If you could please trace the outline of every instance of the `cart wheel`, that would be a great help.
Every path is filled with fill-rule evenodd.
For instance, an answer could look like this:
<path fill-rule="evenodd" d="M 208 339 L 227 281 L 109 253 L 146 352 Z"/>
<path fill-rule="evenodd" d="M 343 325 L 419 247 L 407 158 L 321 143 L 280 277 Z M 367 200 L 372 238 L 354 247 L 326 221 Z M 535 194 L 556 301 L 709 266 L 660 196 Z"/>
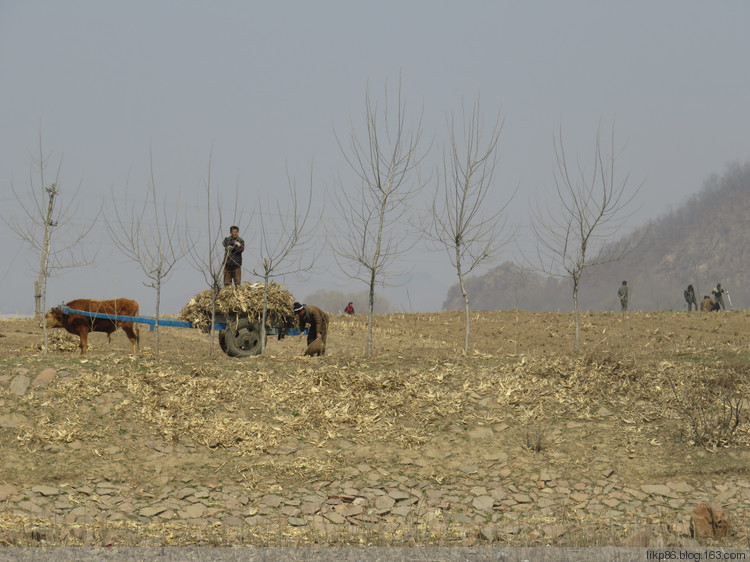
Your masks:
<path fill-rule="evenodd" d="M 243 318 L 236 324 L 236 329 L 232 326 L 228 327 L 224 333 L 224 337 L 227 348 L 227 354 L 231 356 L 242 357 L 257 355 L 261 352 L 261 341 L 260 332 L 255 324 L 250 324 L 248 320 Z"/>

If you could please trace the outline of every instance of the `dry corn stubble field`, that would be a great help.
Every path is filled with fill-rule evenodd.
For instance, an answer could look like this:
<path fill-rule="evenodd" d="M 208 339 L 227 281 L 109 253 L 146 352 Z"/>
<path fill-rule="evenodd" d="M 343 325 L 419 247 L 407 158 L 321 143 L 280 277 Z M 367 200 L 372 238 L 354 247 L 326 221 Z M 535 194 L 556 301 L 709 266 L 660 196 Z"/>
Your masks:
<path fill-rule="evenodd" d="M 62 331 L 51 331 L 51 351 L 46 358 L 39 351 L 43 333 L 33 320 L 0 320 L 0 446 L 3 452 L 0 480 L 0 542 L 31 545 L 40 538 L 17 529 L 45 528 L 52 544 L 251 544 L 274 545 L 329 544 L 470 544 L 499 541 L 509 544 L 614 544 L 645 524 L 657 529 L 663 543 L 680 542 L 680 525 L 697 501 L 713 501 L 727 479 L 749 487 L 750 317 L 747 313 L 590 313 L 581 316 L 582 353 L 573 356 L 573 315 L 499 311 L 472 313 L 472 353 L 462 354 L 463 315 L 458 313 L 381 315 L 375 318 L 373 357 L 365 358 L 366 317 L 332 316 L 326 357 L 301 357 L 306 342 L 300 336 L 268 340 L 266 356 L 235 359 L 210 348 L 208 335 L 189 329 L 161 328 L 159 362 L 154 355 L 154 334 L 141 325 L 141 350 L 137 357 L 128 357 L 129 344 L 123 332 L 91 335 L 87 358 L 77 356 L 77 341 Z M 89 519 L 68 516 L 65 503 L 22 510 L 19 503 L 36 501 L 26 491 L 50 485 L 70 499 L 105 482 L 129 491 L 133 497 L 113 503 L 114 519 L 103 509 Z M 184 487 L 229 491 L 245 500 L 235 509 L 230 497 L 191 518 L 176 507 L 172 518 L 143 509 Z M 665 482 L 685 482 L 690 497 L 614 499 L 603 495 Z M 735 502 L 731 534 L 715 544 L 748 546 L 748 514 L 744 500 Z M 31 379 L 50 366 L 56 373 L 51 381 L 14 393 L 11 383 L 21 374 Z M 414 499 L 395 497 L 402 512 L 369 496 L 368 491 L 406 490 Z M 306 493 L 321 496 L 321 509 L 298 512 Z M 338 503 L 351 510 L 334 519 L 325 511 Z M 590 496 L 586 502 L 566 499 L 577 490 Z M 267 505 L 269 495 L 281 497 L 281 507 Z M 611 502 L 610 511 L 595 508 L 603 498 Z M 488 508 L 471 499 L 493 496 Z M 452 499 L 434 505 L 427 500 L 439 495 Z M 555 503 L 538 501 L 547 489 Z"/>

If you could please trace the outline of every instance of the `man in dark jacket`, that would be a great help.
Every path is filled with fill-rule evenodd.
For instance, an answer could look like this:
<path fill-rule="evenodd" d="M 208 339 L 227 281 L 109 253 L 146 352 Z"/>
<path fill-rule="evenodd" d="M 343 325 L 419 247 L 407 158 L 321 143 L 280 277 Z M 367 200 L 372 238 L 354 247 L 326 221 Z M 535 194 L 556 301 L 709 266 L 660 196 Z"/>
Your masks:
<path fill-rule="evenodd" d="M 223 245 L 225 249 L 224 270 L 224 287 L 230 287 L 234 281 L 235 286 L 239 286 L 241 282 L 242 253 L 245 248 L 244 240 L 239 235 L 239 230 L 237 226 L 230 227 L 230 235 L 223 240 Z"/>
<path fill-rule="evenodd" d="M 296 302 L 294 304 L 294 312 L 299 318 L 299 328 L 303 337 L 305 328 L 309 323 L 309 331 L 307 337 L 307 341 L 308 347 L 317 338 L 321 338 L 323 344 L 321 353 L 325 355 L 325 348 L 329 318 L 327 313 L 315 306 L 303 304 Z"/>
<path fill-rule="evenodd" d="M 684 292 L 684 297 L 687 303 L 688 307 L 688 312 L 692 312 L 692 307 L 694 306 L 696 311 L 698 311 L 698 305 L 694 290 L 694 288 L 691 283 Z"/>

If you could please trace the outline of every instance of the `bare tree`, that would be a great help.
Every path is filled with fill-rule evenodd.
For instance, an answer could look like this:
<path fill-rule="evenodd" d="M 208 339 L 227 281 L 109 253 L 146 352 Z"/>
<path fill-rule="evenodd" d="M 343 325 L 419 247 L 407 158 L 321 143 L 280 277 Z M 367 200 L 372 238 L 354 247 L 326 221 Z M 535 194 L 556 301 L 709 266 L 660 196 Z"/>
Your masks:
<path fill-rule="evenodd" d="M 34 284 L 35 317 L 42 322 L 44 339 L 43 352 L 46 356 L 48 349 L 48 335 L 45 316 L 47 293 L 47 283 L 53 270 L 83 266 L 92 263 L 96 256 L 86 256 L 82 249 L 82 244 L 95 225 L 101 210 L 97 210 L 95 217 L 89 221 L 81 219 L 81 211 L 72 203 L 77 202 L 77 192 L 73 193 L 69 203 L 60 207 L 60 193 L 59 183 L 62 158 L 58 165 L 54 181 L 47 186 L 46 169 L 51 156 L 44 153 L 41 130 L 39 136 L 38 156 L 32 157 L 32 166 L 29 179 L 27 198 L 15 185 L 11 178 L 11 188 L 22 218 L 13 215 L 5 222 L 21 239 L 29 244 L 34 252 L 38 252 L 40 262 L 37 279 Z M 35 169 L 39 176 L 40 184 L 35 187 L 33 178 Z"/>
<path fill-rule="evenodd" d="M 418 150 L 421 138 L 421 116 L 415 126 L 407 128 L 405 105 L 400 79 L 394 106 L 388 106 L 388 91 L 386 86 L 384 111 L 379 115 L 377 104 L 372 101 L 368 88 L 365 101 L 365 134 L 359 136 L 353 126 L 346 146 L 337 135 L 337 141 L 344 158 L 359 180 L 359 186 L 346 186 L 339 180 L 335 205 L 341 220 L 335 221 L 332 227 L 334 234 L 333 247 L 339 267 L 349 277 L 366 283 L 369 289 L 367 345 L 366 352 L 368 356 L 372 353 L 373 310 L 376 284 L 384 285 L 395 261 L 405 253 L 415 242 L 408 243 L 404 227 L 410 201 L 420 189 L 420 184 L 411 182 L 411 176 L 421 159 Z"/>
<path fill-rule="evenodd" d="M 188 251 L 192 265 L 203 274 L 205 280 L 211 291 L 211 324 L 209 329 L 210 339 L 209 353 L 213 354 L 214 350 L 216 313 L 216 301 L 221 287 L 223 272 L 229 254 L 225 250 L 219 253 L 217 249 L 225 235 L 225 228 L 223 206 L 218 192 L 214 193 L 212 185 L 212 174 L 213 148 L 209 155 L 207 177 L 204 187 L 206 205 L 205 210 L 206 237 L 207 247 L 205 253 L 199 250 L 199 245 L 196 240 L 188 240 Z M 232 225 L 240 222 L 238 214 L 239 204 L 239 189 L 236 185 L 234 195 L 233 214 Z M 212 204 L 215 195 L 215 210 Z"/>
<path fill-rule="evenodd" d="M 156 290 L 155 319 L 155 354 L 158 361 L 159 353 L 159 327 L 161 288 L 176 263 L 188 252 L 180 243 L 178 235 L 178 203 L 175 203 L 175 212 L 173 218 L 168 216 L 166 202 L 157 201 L 157 192 L 152 155 L 150 153 L 150 168 L 148 192 L 142 206 L 127 203 L 127 187 L 125 191 L 125 205 L 113 205 L 114 220 L 107 222 L 111 238 L 118 249 L 131 260 L 138 262 L 149 281 L 143 284 Z"/>
<path fill-rule="evenodd" d="M 258 203 L 258 211 L 260 216 L 259 249 L 262 270 L 259 268 L 252 270 L 253 275 L 263 278 L 264 284 L 263 304 L 260 329 L 261 353 L 265 352 L 266 334 L 266 323 L 268 308 L 268 285 L 271 278 L 311 271 L 317 258 L 325 246 L 325 240 L 316 240 L 314 236 L 318 225 L 309 225 L 313 196 L 312 180 L 313 172 L 311 165 L 310 176 L 310 186 L 306 199 L 300 200 L 295 180 L 287 174 L 289 194 L 286 206 L 282 205 L 278 200 L 274 203 L 276 211 L 271 222 L 266 214 L 262 202 Z"/>
<path fill-rule="evenodd" d="M 453 116 L 448 120 L 449 143 L 443 154 L 443 170 L 438 175 L 438 181 L 428 216 L 422 219 L 421 229 L 427 238 L 446 251 L 458 277 L 460 290 L 464 301 L 465 319 L 465 332 L 464 351 L 469 352 L 471 327 L 469 297 L 464 280 L 466 276 L 481 265 L 497 258 L 501 248 L 511 240 L 513 233 L 506 230 L 507 222 L 503 214 L 517 190 L 499 207 L 492 210 L 488 208 L 488 196 L 495 188 L 495 171 L 497 166 L 499 142 L 503 121 L 499 113 L 490 129 L 485 132 L 478 97 L 469 114 L 462 107 L 462 123 L 457 127 Z"/>
<path fill-rule="evenodd" d="M 538 266 L 543 273 L 568 278 L 572 281 L 575 330 L 574 350 L 579 351 L 580 341 L 579 290 L 582 275 L 587 268 L 620 260 L 635 246 L 635 240 L 631 237 L 626 237 L 615 243 L 610 241 L 618 233 L 631 214 L 627 209 L 641 189 L 643 182 L 633 188 L 630 184 L 629 173 L 619 179 L 615 173 L 615 128 L 613 123 L 608 147 L 602 147 L 601 126 L 597 131 L 592 167 L 589 172 L 579 163 L 572 168 L 565 152 L 561 126 L 554 140 L 556 163 L 554 178 L 557 195 L 543 205 L 537 205 L 532 214 L 532 229 L 536 237 Z"/>

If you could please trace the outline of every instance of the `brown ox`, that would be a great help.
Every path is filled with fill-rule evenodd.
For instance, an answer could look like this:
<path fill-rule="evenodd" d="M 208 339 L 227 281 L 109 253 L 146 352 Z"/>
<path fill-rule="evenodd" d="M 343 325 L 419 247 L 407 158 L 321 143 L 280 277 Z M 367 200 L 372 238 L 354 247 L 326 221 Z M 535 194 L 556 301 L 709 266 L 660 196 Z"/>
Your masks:
<path fill-rule="evenodd" d="M 721 309 L 719 303 L 715 302 L 710 296 L 706 295 L 701 303 L 701 312 L 717 311 Z"/>
<path fill-rule="evenodd" d="M 111 343 L 111 335 L 118 327 L 123 329 L 131 343 L 131 354 L 135 353 L 139 338 L 139 327 L 132 322 L 103 318 L 89 317 L 74 313 L 64 314 L 61 306 L 50 310 L 46 315 L 47 328 L 65 328 L 69 333 L 80 336 L 81 355 L 85 355 L 87 350 L 87 340 L 89 332 L 105 332 Z M 137 316 L 139 312 L 139 304 L 131 299 L 98 300 L 84 299 L 78 299 L 69 302 L 64 305 L 71 309 L 117 316 Z"/>

